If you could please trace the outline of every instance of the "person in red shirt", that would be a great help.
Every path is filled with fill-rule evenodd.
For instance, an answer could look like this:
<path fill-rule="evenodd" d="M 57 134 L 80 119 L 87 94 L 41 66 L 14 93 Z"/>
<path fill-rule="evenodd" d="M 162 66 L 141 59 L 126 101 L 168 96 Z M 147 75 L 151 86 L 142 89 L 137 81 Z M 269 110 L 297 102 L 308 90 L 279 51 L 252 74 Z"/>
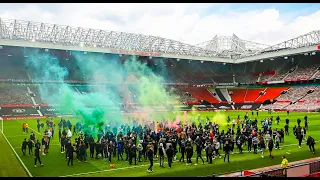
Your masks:
<path fill-rule="evenodd" d="M 23 123 L 22 126 L 23 133 L 25 133 L 25 123 Z"/>
<path fill-rule="evenodd" d="M 214 136 L 214 133 L 212 132 L 211 131 L 210 136 L 213 140 Z"/>

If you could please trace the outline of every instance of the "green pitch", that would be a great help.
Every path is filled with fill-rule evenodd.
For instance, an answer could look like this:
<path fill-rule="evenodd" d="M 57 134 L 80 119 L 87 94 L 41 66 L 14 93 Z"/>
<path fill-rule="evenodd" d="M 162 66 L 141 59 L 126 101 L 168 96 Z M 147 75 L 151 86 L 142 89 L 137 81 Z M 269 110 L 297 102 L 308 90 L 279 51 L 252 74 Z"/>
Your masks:
<path fill-rule="evenodd" d="M 107 160 L 101 159 L 88 160 L 88 163 L 74 161 L 74 166 L 67 166 L 67 160 L 65 160 L 65 154 L 60 154 L 60 144 L 58 140 L 58 128 L 55 129 L 55 138 L 51 140 L 49 154 L 40 157 L 45 167 L 33 167 L 34 160 L 34 156 L 23 156 L 21 150 L 21 144 L 24 138 L 29 138 L 30 131 L 34 131 L 37 139 L 41 141 L 42 133 L 38 133 L 36 129 L 36 119 L 24 120 L 8 120 L 4 121 L 4 134 L 25 165 L 33 176 L 206 176 L 214 174 L 222 174 L 236 171 L 253 169 L 268 166 L 280 164 L 281 160 L 281 156 L 286 155 L 289 162 L 310 158 L 317 157 L 318 153 L 312 155 L 304 141 L 301 149 L 298 148 L 297 141 L 293 134 L 292 129 L 299 117 L 302 121 L 301 125 L 305 125 L 303 118 L 306 114 L 309 118 L 309 129 L 306 134 L 313 136 L 316 141 L 320 140 L 320 113 L 292 113 L 288 116 L 284 113 L 271 113 L 275 118 L 278 114 L 281 118 L 279 126 L 273 123 L 273 128 L 284 128 L 286 118 L 289 117 L 290 121 L 289 131 L 290 135 L 285 137 L 284 142 L 280 144 L 281 150 L 274 149 L 275 159 L 268 158 L 269 153 L 265 150 L 265 157 L 261 159 L 261 153 L 255 154 L 247 152 L 247 146 L 244 147 L 244 154 L 240 155 L 235 147 L 234 154 L 230 156 L 231 163 L 227 163 L 223 162 L 223 158 L 214 160 L 213 164 L 207 164 L 203 165 L 199 162 L 199 166 L 191 165 L 187 166 L 186 164 L 178 161 L 180 157 L 180 153 L 177 154 L 177 161 L 174 162 L 172 169 L 166 168 L 160 168 L 158 160 L 154 161 L 153 173 L 147 173 L 148 161 L 139 163 L 130 166 L 128 162 L 124 161 L 117 161 L 117 157 L 112 159 L 112 164 L 115 164 L 115 168 L 111 169 Z M 27 176 L 11 149 L 1 135 L 0 142 L 1 151 L 0 156 L 0 176 Z M 244 111 L 224 112 L 224 114 L 232 119 L 236 119 L 237 115 L 244 116 Z M 203 120 L 207 116 L 211 119 L 216 113 L 189 113 L 196 119 L 200 115 Z M 26 121 L 29 125 L 29 133 L 22 133 L 21 124 Z M 271 117 L 267 112 L 259 112 L 258 122 L 265 117 Z M 154 118 L 161 118 L 164 116 L 173 118 L 177 114 L 172 113 L 158 115 Z M 221 129 L 228 129 L 224 125 Z M 195 154 L 192 162 L 195 163 Z M 205 152 L 201 155 L 205 158 Z M 251 118 L 251 111 L 248 116 Z M 317 152 L 317 142 L 315 146 Z M 42 122 L 46 122 L 43 118 Z M 58 119 L 54 121 L 57 123 Z M 223 153 L 220 149 L 222 155 Z"/>

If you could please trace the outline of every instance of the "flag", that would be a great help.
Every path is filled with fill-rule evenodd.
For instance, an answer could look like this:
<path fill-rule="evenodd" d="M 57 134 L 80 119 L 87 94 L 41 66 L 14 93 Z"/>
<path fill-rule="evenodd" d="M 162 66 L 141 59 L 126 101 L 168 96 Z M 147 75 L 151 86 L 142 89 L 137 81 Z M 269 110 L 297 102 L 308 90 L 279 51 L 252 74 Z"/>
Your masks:
<path fill-rule="evenodd" d="M 243 172 L 244 176 L 248 176 L 252 174 L 254 174 L 254 172 L 249 172 L 251 171 L 244 170 Z"/>

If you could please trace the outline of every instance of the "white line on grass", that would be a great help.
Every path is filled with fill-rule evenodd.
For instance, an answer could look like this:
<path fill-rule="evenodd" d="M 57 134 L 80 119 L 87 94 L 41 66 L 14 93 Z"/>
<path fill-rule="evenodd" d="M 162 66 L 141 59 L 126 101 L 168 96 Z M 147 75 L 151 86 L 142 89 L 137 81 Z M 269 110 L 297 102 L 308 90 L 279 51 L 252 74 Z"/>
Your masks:
<path fill-rule="evenodd" d="M 37 132 L 37 131 L 30 127 L 28 128 L 34 131 L 33 132 L 37 133 L 37 134 L 41 135 L 41 133 Z"/>
<path fill-rule="evenodd" d="M 14 149 L 13 147 L 7 138 L 3 133 L 1 133 L 7 142 L 14 153 L 15 155 L 18 159 L 29 176 L 29 177 L 33 177 L 31 173 L 30 172 L 21 159 L 17 153 Z"/>
<path fill-rule="evenodd" d="M 61 177 L 69 177 L 76 176 L 85 175 L 98 173 L 107 172 L 120 170 L 129 169 L 142 167 L 147 166 L 149 166 L 149 164 L 144 165 L 132 166 L 126 167 L 113 169 L 109 169 L 97 171 L 83 173 L 71 174 L 72 175 L 58 176 Z M 297 145 L 299 144 L 290 144 L 281 146 L 280 147 L 292 146 Z M 239 154 L 239 152 L 234 152 L 234 154 Z M 154 163 L 154 165 L 161 164 L 159 163 Z M 249 151 L 242 151 L 247 153 Z M 320 142 L 320 140 L 318 141 L 314 141 L 316 142 Z M 225 154 L 221 154 L 221 156 L 223 155 Z M 195 159 L 197 158 L 193 158 L 191 159 Z M 204 157 L 202 158 L 207 158 L 205 157 Z"/>

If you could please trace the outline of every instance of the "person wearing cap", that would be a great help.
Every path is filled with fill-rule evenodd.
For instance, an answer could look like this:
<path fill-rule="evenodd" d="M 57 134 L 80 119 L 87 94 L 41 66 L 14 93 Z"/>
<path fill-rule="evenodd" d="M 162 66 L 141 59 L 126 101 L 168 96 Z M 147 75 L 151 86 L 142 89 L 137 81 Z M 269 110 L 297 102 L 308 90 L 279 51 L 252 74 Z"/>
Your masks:
<path fill-rule="evenodd" d="M 286 176 L 287 170 L 286 170 L 288 166 L 288 161 L 284 155 L 282 158 L 281 167 L 283 170 L 283 175 Z"/>

